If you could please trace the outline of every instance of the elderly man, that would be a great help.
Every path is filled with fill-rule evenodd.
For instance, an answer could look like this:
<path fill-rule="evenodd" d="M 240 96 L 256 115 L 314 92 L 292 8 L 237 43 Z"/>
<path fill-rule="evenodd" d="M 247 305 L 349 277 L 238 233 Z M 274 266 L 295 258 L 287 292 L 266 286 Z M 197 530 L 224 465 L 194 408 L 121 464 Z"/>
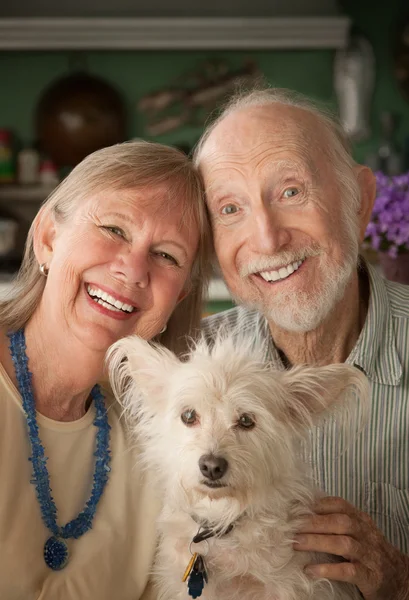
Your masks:
<path fill-rule="evenodd" d="M 266 358 L 282 369 L 297 364 L 323 365 L 346 361 L 363 370 L 371 382 L 371 420 L 354 442 L 340 448 L 336 424 L 325 425 L 312 434 L 312 459 L 318 484 L 330 495 L 317 505 L 316 514 L 299 534 L 295 549 L 330 552 L 344 559 L 335 564 L 312 565 L 307 568 L 310 575 L 355 583 L 366 600 L 409 600 L 409 393 L 409 288 L 384 281 L 374 269 L 359 261 L 358 254 L 370 216 L 375 194 L 375 180 L 370 170 L 353 162 L 341 129 L 333 119 L 306 100 L 281 90 L 254 91 L 233 101 L 204 135 L 196 150 L 195 161 L 203 175 L 213 227 L 217 258 L 226 282 L 239 307 L 209 318 L 204 326 L 209 331 L 220 325 L 256 333 L 266 342 Z"/>

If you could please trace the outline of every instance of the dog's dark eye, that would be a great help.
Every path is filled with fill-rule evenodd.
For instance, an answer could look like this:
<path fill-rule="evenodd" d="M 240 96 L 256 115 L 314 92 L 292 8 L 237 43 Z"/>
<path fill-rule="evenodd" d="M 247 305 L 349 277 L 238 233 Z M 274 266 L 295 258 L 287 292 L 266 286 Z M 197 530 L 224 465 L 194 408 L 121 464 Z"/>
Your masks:
<path fill-rule="evenodd" d="M 237 424 L 240 428 L 247 429 L 251 429 L 255 426 L 255 422 L 254 417 L 246 413 L 243 413 L 239 418 L 237 422 Z"/>
<path fill-rule="evenodd" d="M 190 426 L 195 425 L 198 421 L 198 417 L 196 411 L 193 409 L 186 409 L 181 415 L 181 419 L 184 424 L 188 426 Z"/>

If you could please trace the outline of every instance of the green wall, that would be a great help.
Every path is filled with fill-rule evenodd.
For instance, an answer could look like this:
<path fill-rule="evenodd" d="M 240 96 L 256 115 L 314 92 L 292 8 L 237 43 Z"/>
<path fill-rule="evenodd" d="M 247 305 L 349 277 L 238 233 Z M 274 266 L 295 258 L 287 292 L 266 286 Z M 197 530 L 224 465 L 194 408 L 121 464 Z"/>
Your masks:
<path fill-rule="evenodd" d="M 239 67 L 246 58 L 254 59 L 269 82 L 275 85 L 292 88 L 333 104 L 335 100 L 332 84 L 332 64 L 334 55 L 332 51 L 321 50 L 317 51 L 221 52 L 146 51 L 88 52 L 83 54 L 64 52 L 0 52 L 0 127 L 11 128 L 23 143 L 31 143 L 33 139 L 33 116 L 36 105 L 44 88 L 52 81 L 68 73 L 73 60 L 80 63 L 84 61 L 90 73 L 103 77 L 112 84 L 123 94 L 128 109 L 129 137 L 144 136 L 143 119 L 136 111 L 137 100 L 145 94 L 172 83 L 172 79 L 193 69 L 206 57 L 225 57 L 232 67 Z M 402 141 L 409 136 L 409 105 L 399 91 L 393 77 L 392 53 L 395 27 L 405 12 L 404 0 L 392 0 L 378 3 L 374 0 L 344 0 L 344 10 L 368 37 L 374 47 L 377 63 L 377 77 L 372 112 L 373 134 L 370 140 L 357 146 L 354 151 L 358 159 L 362 159 L 366 152 L 377 143 L 378 127 L 376 116 L 383 109 L 392 109 L 402 116 L 398 137 Z M 200 128 L 187 128 L 155 138 L 160 141 L 178 144 L 193 144 L 200 134 Z"/>
<path fill-rule="evenodd" d="M 405 99 L 399 88 L 394 76 L 394 54 L 399 31 L 405 21 L 409 23 L 409 0 L 344 0 L 340 2 L 344 13 L 350 15 L 354 23 L 362 33 L 366 35 L 374 49 L 376 61 L 376 82 L 372 105 L 371 121 L 372 125 L 372 135 L 370 139 L 357 145 L 355 149 L 356 157 L 360 160 L 376 145 L 379 139 L 379 122 L 377 117 L 383 110 L 390 110 L 397 113 L 400 117 L 400 121 L 397 138 L 402 145 L 409 137 L 409 98 Z"/>

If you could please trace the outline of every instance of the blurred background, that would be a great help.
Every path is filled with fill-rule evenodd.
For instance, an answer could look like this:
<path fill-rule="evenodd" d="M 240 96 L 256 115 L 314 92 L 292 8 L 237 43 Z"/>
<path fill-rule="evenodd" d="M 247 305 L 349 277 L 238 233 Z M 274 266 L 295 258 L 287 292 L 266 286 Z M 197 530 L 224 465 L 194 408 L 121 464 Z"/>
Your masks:
<path fill-rule="evenodd" d="M 409 6 L 406 0 L 238 0 L 233 3 L 223 0 L 62 0 L 58 3 L 48 0 L 18 0 L 0 6 L 0 281 L 6 282 L 17 270 L 27 230 L 42 201 L 59 181 L 90 151 L 138 136 L 178 146 L 188 153 L 197 141 L 210 114 L 239 86 L 249 86 L 263 78 L 267 83 L 300 91 L 338 111 L 352 144 L 355 159 L 392 178 L 409 172 Z M 205 312 L 211 312 L 230 306 L 230 298 L 220 279 L 214 278 Z M 379 250 L 389 250 L 390 259 L 407 252 L 409 245 L 409 223 L 407 240 L 400 237 L 395 254 L 378 240 L 367 244 L 366 252 L 371 261 L 378 262 Z M 409 221 L 409 211 L 399 216 L 399 223 Z M 409 202 L 406 181 L 403 192 Z"/>

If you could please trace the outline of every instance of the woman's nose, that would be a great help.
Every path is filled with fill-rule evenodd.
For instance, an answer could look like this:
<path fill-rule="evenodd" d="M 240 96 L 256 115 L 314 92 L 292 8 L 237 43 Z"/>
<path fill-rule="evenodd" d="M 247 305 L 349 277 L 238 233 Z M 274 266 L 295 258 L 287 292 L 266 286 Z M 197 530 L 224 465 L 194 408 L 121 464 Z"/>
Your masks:
<path fill-rule="evenodd" d="M 145 252 L 139 251 L 134 251 L 121 254 L 117 259 L 113 267 L 114 269 L 115 275 L 126 281 L 127 284 L 132 285 L 136 285 L 141 288 L 147 288 L 150 282 L 149 256 L 147 256 Z"/>

